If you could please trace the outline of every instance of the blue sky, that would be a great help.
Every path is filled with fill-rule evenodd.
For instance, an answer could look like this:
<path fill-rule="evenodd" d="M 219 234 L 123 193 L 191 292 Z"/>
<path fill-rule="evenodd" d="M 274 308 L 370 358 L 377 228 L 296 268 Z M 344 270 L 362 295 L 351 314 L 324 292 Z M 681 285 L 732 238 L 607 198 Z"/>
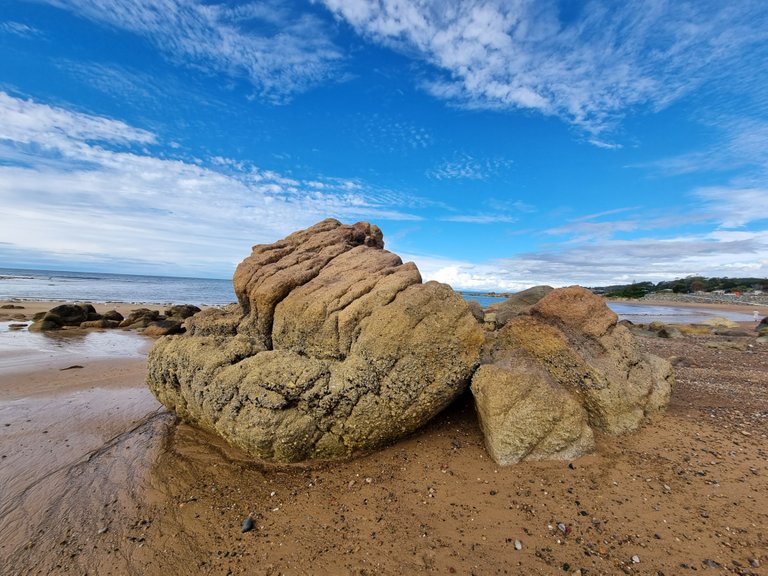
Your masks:
<path fill-rule="evenodd" d="M 4 0 L 0 12 L 0 266 L 219 277 L 228 277 L 253 244 L 271 242 L 327 217 L 375 222 L 383 229 L 387 248 L 418 264 L 424 278 L 447 282 L 457 289 L 520 289 L 538 284 L 591 286 L 694 275 L 768 277 L 768 4 L 762 1 L 477 1 L 327 0 L 311 2 L 201 2 L 194 0 L 44 0 L 25 2 Z"/>

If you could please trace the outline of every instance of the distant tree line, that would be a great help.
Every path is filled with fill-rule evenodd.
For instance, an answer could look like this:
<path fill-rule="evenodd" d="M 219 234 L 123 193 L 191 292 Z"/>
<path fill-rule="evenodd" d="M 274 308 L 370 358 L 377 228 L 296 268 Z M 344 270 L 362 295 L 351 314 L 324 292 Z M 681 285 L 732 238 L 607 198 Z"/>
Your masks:
<path fill-rule="evenodd" d="M 722 277 L 708 278 L 700 276 L 689 276 L 689 277 L 668 281 L 662 281 L 655 284 L 648 281 L 622 285 L 615 285 L 592 288 L 593 292 L 611 297 L 632 298 L 641 298 L 647 294 L 664 291 L 670 291 L 675 293 L 686 294 L 698 292 L 709 292 L 722 291 L 726 293 L 747 293 L 757 291 L 768 291 L 768 278 L 734 278 Z"/>

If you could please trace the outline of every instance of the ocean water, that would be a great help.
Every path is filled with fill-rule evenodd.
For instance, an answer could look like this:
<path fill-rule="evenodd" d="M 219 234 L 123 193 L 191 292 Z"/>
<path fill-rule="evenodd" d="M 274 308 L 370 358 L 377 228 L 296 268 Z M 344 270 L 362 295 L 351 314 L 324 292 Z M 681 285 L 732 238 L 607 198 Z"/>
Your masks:
<path fill-rule="evenodd" d="M 209 279 L 58 271 L 7 269 L 0 268 L 0 299 L 32 299 L 62 301 L 118 302 L 160 304 L 224 305 L 236 301 L 231 279 Z M 696 323 L 715 316 L 725 317 L 737 321 L 752 321 L 752 313 L 746 313 L 668 306 L 656 306 L 610 302 L 609 306 L 622 318 L 637 323 L 648 323 L 656 320 L 668 323 Z M 463 293 L 465 299 L 479 301 L 484 308 L 505 298 Z"/>
<path fill-rule="evenodd" d="M 112 302 L 170 304 L 223 305 L 236 301 L 232 280 L 130 275 L 83 272 L 7 269 L 0 268 L 0 299 L 11 299 L 15 298 L 77 302 Z"/>
<path fill-rule="evenodd" d="M 657 305 L 627 304 L 616 302 L 609 302 L 609 307 L 618 314 L 620 319 L 625 319 L 635 323 L 641 323 L 645 324 L 655 321 L 671 324 L 689 324 L 699 323 L 715 317 L 726 318 L 734 321 L 743 322 L 753 321 L 753 312 L 740 312 L 701 308 L 678 307 L 673 305 L 665 306 Z M 763 317 L 762 311 L 759 317 Z"/>

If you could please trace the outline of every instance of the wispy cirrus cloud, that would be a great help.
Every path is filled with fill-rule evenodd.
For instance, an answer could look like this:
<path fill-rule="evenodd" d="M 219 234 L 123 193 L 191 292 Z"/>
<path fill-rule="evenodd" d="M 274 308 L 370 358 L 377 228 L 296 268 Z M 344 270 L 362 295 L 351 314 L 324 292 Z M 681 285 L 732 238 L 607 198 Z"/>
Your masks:
<path fill-rule="evenodd" d="M 231 7 L 192 0 L 127 0 L 115 3 L 109 0 L 47 0 L 47 3 L 98 23 L 140 35 L 162 52 L 169 60 L 185 66 L 204 69 L 231 77 L 242 78 L 251 83 L 259 96 L 279 102 L 330 78 L 341 55 L 326 34 L 324 21 L 310 13 L 293 11 L 276 2 L 242 4 Z"/>
<path fill-rule="evenodd" d="M 32 37 L 41 36 L 42 32 L 38 29 L 22 22 L 10 21 L 0 22 L 0 33 L 10 34 L 22 37 Z"/>
<path fill-rule="evenodd" d="M 594 136 L 608 131 L 628 111 L 640 106 L 655 110 L 662 109 L 704 83 L 718 80 L 724 68 L 732 76 L 735 70 L 750 78 L 754 63 L 743 58 L 753 43 L 766 38 L 767 6 L 758 0 L 735 3 L 651 0 L 639 4 L 602 1 L 569 4 L 568 10 L 556 2 L 486 0 L 474 2 L 429 0 L 409 4 L 395 0 L 324 0 L 325 5 L 362 35 L 432 64 L 438 73 L 427 74 L 423 85 L 435 96 L 471 107 L 498 109 L 522 108 L 557 115 L 591 134 L 594 145 L 609 148 L 617 144 Z"/>
<path fill-rule="evenodd" d="M 708 211 L 711 217 L 715 219 L 720 223 L 720 227 L 726 229 L 743 227 L 753 223 L 768 221 L 768 187 L 760 187 L 746 188 L 726 186 L 719 187 L 709 187 L 697 189 L 694 194 L 698 198 L 703 201 L 703 209 Z"/>
<path fill-rule="evenodd" d="M 479 158 L 469 154 L 457 152 L 449 159 L 440 162 L 433 168 L 427 171 L 427 177 L 437 180 L 452 180 L 457 179 L 480 180 L 486 180 L 497 175 L 501 172 L 513 165 L 513 160 L 498 157 L 488 158 Z"/>
<path fill-rule="evenodd" d="M 394 191 L 371 186 L 361 181 L 320 175 L 312 179 L 293 178 L 240 161 L 217 157 L 206 160 L 170 158 L 155 152 L 161 145 L 156 135 L 120 121 L 17 98 L 0 91 L 0 199 L 4 208 L 4 222 L 0 235 L 0 253 L 22 250 L 54 257 L 139 262 L 151 268 L 167 266 L 167 272 L 196 269 L 227 273 L 243 256 L 243 249 L 257 242 L 268 242 L 329 216 L 343 219 L 416 220 L 420 217 L 408 209 L 419 201 Z"/>

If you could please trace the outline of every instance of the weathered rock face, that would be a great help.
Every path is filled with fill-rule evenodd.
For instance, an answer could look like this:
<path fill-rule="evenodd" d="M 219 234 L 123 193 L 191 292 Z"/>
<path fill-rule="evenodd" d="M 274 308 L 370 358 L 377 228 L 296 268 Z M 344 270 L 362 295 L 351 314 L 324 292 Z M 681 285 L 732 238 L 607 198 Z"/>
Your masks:
<path fill-rule="evenodd" d="M 488 307 L 489 312 L 495 314 L 494 319 L 496 326 L 500 327 L 505 325 L 511 318 L 526 311 L 554 289 L 549 286 L 544 285 L 540 286 L 535 286 L 517 293 L 504 301 L 495 303 Z"/>
<path fill-rule="evenodd" d="M 257 245 L 235 271 L 234 286 L 239 303 L 222 310 L 205 310 L 187 321 L 187 334 L 160 339 L 150 353 L 148 383 L 158 399 L 185 419 L 220 434 L 229 441 L 262 459 L 287 462 L 339 458 L 385 445 L 423 425 L 465 388 L 476 366 L 483 341 L 482 330 L 462 298 L 446 285 L 431 282 L 424 284 L 414 263 L 403 264 L 399 257 L 383 249 L 382 231 L 370 224 L 343 225 L 334 220 L 326 220 L 271 245 Z"/>
<path fill-rule="evenodd" d="M 617 324 L 617 317 L 601 298 L 582 288 L 571 287 L 551 291 L 525 313 L 514 317 L 499 331 L 490 335 L 483 354 L 483 365 L 474 376 L 471 385 L 489 453 L 499 464 L 510 464 L 524 459 L 571 458 L 590 451 L 593 446 L 593 429 L 615 434 L 635 430 L 647 415 L 664 409 L 668 403 L 673 379 L 671 366 L 664 360 L 640 352 L 627 328 Z"/>

